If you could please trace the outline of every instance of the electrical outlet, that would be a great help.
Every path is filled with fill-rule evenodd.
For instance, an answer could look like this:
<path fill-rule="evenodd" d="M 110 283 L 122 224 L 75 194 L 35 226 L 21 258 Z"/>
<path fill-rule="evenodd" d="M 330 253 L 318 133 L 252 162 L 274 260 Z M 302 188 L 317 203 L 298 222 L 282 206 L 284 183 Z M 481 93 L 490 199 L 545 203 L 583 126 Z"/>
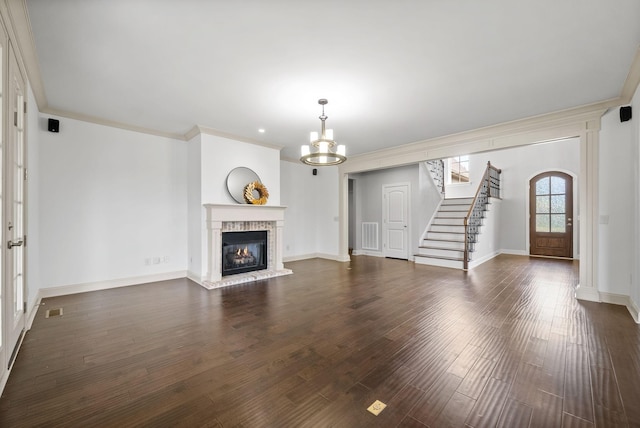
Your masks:
<path fill-rule="evenodd" d="M 164 256 L 163 259 L 163 263 L 165 263 L 165 264 L 169 262 L 169 256 Z"/>
<path fill-rule="evenodd" d="M 144 260 L 144 264 L 148 266 L 149 265 L 151 264 L 151 259 L 149 258 L 145 258 Z"/>
<path fill-rule="evenodd" d="M 154 257 L 153 260 L 153 264 L 160 264 L 161 262 L 161 261 L 160 257 Z"/>

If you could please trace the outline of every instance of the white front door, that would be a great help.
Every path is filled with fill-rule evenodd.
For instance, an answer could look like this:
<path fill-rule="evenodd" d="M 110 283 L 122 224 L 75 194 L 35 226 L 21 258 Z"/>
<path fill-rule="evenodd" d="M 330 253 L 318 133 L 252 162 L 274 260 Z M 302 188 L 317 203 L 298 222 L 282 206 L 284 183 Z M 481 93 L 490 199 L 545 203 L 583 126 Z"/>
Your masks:
<path fill-rule="evenodd" d="M 24 259 L 24 220 L 25 138 L 25 85 L 12 49 L 9 49 L 9 97 L 10 119 L 8 125 L 8 139 L 4 154 L 5 158 L 5 214 L 4 223 L 5 231 L 4 235 L 5 255 L 5 299 L 4 304 L 6 328 L 6 351 L 10 352 L 8 366 L 12 363 L 25 328 L 25 304 Z"/>
<path fill-rule="evenodd" d="M 409 232 L 408 228 L 409 224 L 409 184 L 399 184 L 395 185 L 383 185 L 383 256 L 402 259 L 408 259 L 409 249 L 408 240 Z"/>

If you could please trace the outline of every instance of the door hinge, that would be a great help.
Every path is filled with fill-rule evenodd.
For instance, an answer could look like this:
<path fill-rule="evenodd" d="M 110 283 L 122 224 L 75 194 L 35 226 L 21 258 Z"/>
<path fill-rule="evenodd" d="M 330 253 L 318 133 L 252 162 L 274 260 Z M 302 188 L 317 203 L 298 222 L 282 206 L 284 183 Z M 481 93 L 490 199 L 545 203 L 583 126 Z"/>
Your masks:
<path fill-rule="evenodd" d="M 27 302 L 24 302 L 23 306 L 23 310 L 26 315 L 27 309 Z"/>
<path fill-rule="evenodd" d="M 27 243 L 27 235 L 24 235 L 23 238 L 23 246 L 26 247 Z"/>
<path fill-rule="evenodd" d="M 17 111 L 14 111 L 14 126 L 17 126 L 17 119 L 18 115 Z"/>
<path fill-rule="evenodd" d="M 27 103 L 25 100 L 24 105 L 24 112 L 26 115 L 27 111 Z"/>
<path fill-rule="evenodd" d="M 26 181 L 27 181 L 28 177 L 28 172 L 27 168 L 24 168 L 24 172 L 23 176 L 24 174 L 23 180 Z"/>

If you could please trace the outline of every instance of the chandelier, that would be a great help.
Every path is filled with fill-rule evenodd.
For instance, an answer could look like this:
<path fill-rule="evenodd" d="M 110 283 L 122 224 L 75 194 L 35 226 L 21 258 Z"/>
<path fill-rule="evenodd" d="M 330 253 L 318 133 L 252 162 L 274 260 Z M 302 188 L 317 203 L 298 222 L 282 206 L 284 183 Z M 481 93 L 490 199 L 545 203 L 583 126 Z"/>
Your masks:
<path fill-rule="evenodd" d="M 321 133 L 319 137 L 317 132 L 310 132 L 310 145 L 301 145 L 301 156 L 300 160 L 307 165 L 318 166 L 338 165 L 346 161 L 346 149 L 344 145 L 338 145 L 333 139 L 333 129 L 325 129 L 325 121 L 328 117 L 324 114 L 324 106 L 328 103 L 327 99 L 319 99 L 318 104 L 322 105 L 322 115 L 318 117 L 321 121 Z"/>

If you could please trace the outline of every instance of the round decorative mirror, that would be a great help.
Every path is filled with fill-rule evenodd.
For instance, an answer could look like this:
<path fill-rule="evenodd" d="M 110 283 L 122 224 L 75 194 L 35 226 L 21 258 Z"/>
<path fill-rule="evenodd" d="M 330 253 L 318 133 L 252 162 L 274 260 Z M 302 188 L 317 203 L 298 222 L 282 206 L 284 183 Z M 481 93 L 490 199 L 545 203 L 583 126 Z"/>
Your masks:
<path fill-rule="evenodd" d="M 230 171 L 226 179 L 227 189 L 231 197 L 238 203 L 243 204 L 245 203 L 244 192 L 245 187 L 250 183 L 260 180 L 259 176 L 251 169 L 244 167 L 237 167 Z"/>

